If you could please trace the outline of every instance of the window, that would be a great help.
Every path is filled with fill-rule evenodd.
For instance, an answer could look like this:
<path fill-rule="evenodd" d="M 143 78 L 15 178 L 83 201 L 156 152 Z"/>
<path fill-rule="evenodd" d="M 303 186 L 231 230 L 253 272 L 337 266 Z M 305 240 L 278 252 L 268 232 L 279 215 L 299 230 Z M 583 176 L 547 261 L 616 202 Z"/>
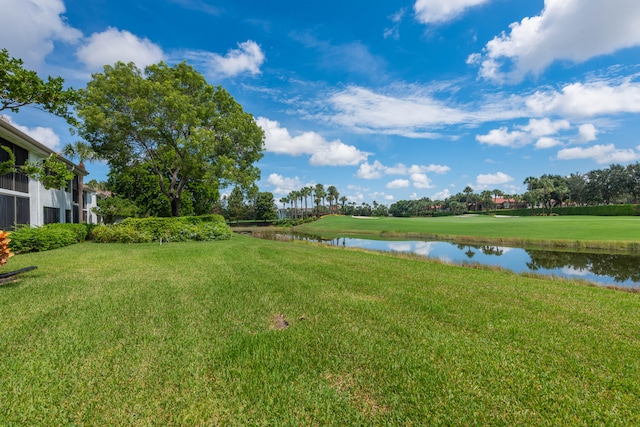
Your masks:
<path fill-rule="evenodd" d="M 72 201 L 78 204 L 79 200 L 79 176 L 75 175 L 72 181 Z"/>
<path fill-rule="evenodd" d="M 51 207 L 44 207 L 44 224 L 57 223 L 61 222 L 60 221 L 60 209 Z"/>
<path fill-rule="evenodd" d="M 72 222 L 71 211 L 72 210 L 65 210 L 65 223 L 70 223 Z"/>
<path fill-rule="evenodd" d="M 9 195 L 0 195 L 0 229 L 5 230 L 12 230 L 16 224 L 30 224 L 30 202 L 28 198 Z"/>
<path fill-rule="evenodd" d="M 0 176 L 0 188 L 19 192 L 28 193 L 29 189 L 28 187 L 29 179 L 26 175 L 20 172 L 13 172 Z M 7 141 L 0 137 L 0 145 L 7 147 L 12 151 L 16 159 L 15 164 L 18 166 L 23 166 L 28 158 L 28 151 L 25 149 Z M 0 163 L 9 160 L 9 156 L 7 152 L 3 150 L 0 150 Z"/>

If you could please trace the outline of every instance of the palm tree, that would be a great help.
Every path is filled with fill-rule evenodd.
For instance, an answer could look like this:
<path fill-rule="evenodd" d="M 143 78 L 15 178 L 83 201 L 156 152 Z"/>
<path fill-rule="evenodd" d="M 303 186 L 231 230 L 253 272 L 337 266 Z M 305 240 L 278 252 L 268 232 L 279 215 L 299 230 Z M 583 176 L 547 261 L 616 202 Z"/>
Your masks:
<path fill-rule="evenodd" d="M 81 141 L 78 141 L 72 144 L 70 143 L 64 146 L 62 151 L 64 155 L 72 159 L 77 159 L 79 167 L 84 170 L 84 162 L 87 161 L 92 162 L 99 159 L 99 157 L 89 144 Z M 78 175 L 78 196 L 79 216 L 84 217 L 84 204 L 83 189 L 84 191 L 83 175 Z M 85 218 L 82 218 L 80 222 L 84 222 Z"/>
<path fill-rule="evenodd" d="M 339 200 L 341 204 L 342 215 L 343 214 L 345 213 L 345 204 L 348 200 L 346 196 L 341 196 Z"/>
<path fill-rule="evenodd" d="M 300 202 L 300 210 L 302 210 L 302 204 L 304 197 L 304 195 L 302 189 L 295 192 L 297 195 Z M 302 218 L 304 218 L 304 211 L 303 211 L 300 216 Z"/>
<path fill-rule="evenodd" d="M 473 190 L 470 186 L 466 186 L 463 191 L 463 193 L 465 193 L 466 197 L 465 204 L 466 202 L 467 209 L 468 211 L 469 204 L 472 199 Z"/>
<path fill-rule="evenodd" d="M 488 213 L 490 205 L 492 202 L 492 192 L 488 190 L 484 190 L 480 195 L 480 197 Z"/>
<path fill-rule="evenodd" d="M 326 195 L 326 193 L 322 184 L 316 184 L 314 188 L 314 197 L 317 207 L 317 214 L 319 215 L 320 210 L 319 208 L 322 201 L 324 205 L 324 199 Z"/>
<path fill-rule="evenodd" d="M 297 208 L 297 201 L 299 197 L 299 192 L 294 190 L 289 193 L 288 196 L 293 206 L 294 217 L 292 218 L 297 219 L 298 215 Z"/>
<path fill-rule="evenodd" d="M 339 193 L 336 187 L 332 185 L 333 186 L 329 186 L 327 190 L 330 209 L 331 211 L 332 205 L 332 201 L 334 201 L 337 203 L 339 197 Z"/>
<path fill-rule="evenodd" d="M 307 186 L 302 188 L 301 189 L 300 191 L 304 198 L 305 206 L 305 211 L 308 217 L 308 197 L 312 196 L 313 192 L 313 188 Z"/>
<path fill-rule="evenodd" d="M 529 192 L 533 191 L 533 189 L 535 189 L 538 183 L 538 178 L 532 176 L 528 176 L 523 182 L 523 184 L 526 184 Z"/>
<path fill-rule="evenodd" d="M 283 203 L 283 209 L 285 212 L 285 218 L 286 216 L 286 204 L 289 203 L 289 198 L 285 196 L 279 199 L 280 203 Z"/>
<path fill-rule="evenodd" d="M 497 215 L 497 198 L 498 196 L 502 196 L 504 194 L 501 190 L 497 189 L 493 189 L 491 193 L 493 194 L 494 198 L 494 206 L 495 212 Z"/>

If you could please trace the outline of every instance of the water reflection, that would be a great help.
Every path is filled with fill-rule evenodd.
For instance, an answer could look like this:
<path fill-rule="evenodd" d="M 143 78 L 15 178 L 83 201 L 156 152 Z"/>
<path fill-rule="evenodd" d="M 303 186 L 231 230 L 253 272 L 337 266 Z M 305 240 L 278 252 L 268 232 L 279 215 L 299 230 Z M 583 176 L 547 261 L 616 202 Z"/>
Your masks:
<path fill-rule="evenodd" d="M 640 286 L 640 256 L 634 255 L 555 251 L 551 250 L 537 250 L 505 247 L 493 245 L 479 245 L 459 244 L 437 241 L 387 241 L 342 237 L 331 239 L 293 233 L 273 232 L 261 232 L 257 237 L 279 240 L 307 240 L 335 246 L 352 247 L 374 250 L 417 254 L 425 257 L 458 264 L 475 263 L 506 268 L 516 272 L 534 272 L 570 278 L 579 278 L 602 284 L 615 284 L 619 286 L 634 287 Z"/>

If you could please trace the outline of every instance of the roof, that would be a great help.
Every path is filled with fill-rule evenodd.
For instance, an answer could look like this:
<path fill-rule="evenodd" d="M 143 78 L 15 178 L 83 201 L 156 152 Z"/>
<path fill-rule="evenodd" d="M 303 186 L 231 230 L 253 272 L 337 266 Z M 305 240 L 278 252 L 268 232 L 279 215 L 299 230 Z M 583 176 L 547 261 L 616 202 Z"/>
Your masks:
<path fill-rule="evenodd" d="M 29 151 L 35 152 L 45 157 L 55 154 L 59 160 L 72 169 L 72 171 L 78 175 L 85 176 L 89 174 L 89 173 L 85 168 L 78 165 L 69 160 L 64 157 L 20 130 L 12 125 L 4 116 L 0 115 L 0 136 L 9 141 Z"/>

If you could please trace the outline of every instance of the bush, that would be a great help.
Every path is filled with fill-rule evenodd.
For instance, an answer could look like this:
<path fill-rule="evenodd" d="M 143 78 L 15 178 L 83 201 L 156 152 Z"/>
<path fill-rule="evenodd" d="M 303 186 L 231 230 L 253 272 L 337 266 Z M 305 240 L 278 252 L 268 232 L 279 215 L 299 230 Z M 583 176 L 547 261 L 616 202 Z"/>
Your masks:
<path fill-rule="evenodd" d="M 11 235 L 11 240 L 10 245 L 11 249 L 17 253 L 36 252 L 49 250 L 67 246 L 84 241 L 87 235 L 87 228 L 85 224 L 50 224 L 40 227 L 20 226 Z"/>
<path fill-rule="evenodd" d="M 152 241 L 151 236 L 136 229 L 132 226 L 120 225 L 99 225 L 93 229 L 91 237 L 93 241 L 100 243 L 147 243 Z"/>
<path fill-rule="evenodd" d="M 602 216 L 640 216 L 640 205 L 628 204 L 622 204 L 620 205 L 606 205 L 584 206 L 554 207 L 552 211 L 553 215 L 579 215 Z M 518 216 L 532 216 L 532 212 L 531 208 L 521 208 L 523 209 L 498 210 L 499 214 L 513 215 Z M 532 211 L 535 216 L 548 214 L 548 210 L 540 208 L 536 208 Z"/>
<path fill-rule="evenodd" d="M 207 215 L 199 217 L 183 217 L 161 218 L 152 217 L 148 218 L 127 218 L 117 225 L 99 226 L 92 231 L 92 239 L 97 242 L 104 243 L 138 243 L 156 241 L 171 242 L 195 240 L 199 241 L 222 240 L 231 238 L 232 232 L 229 226 L 224 221 L 224 217 L 217 215 Z"/>

